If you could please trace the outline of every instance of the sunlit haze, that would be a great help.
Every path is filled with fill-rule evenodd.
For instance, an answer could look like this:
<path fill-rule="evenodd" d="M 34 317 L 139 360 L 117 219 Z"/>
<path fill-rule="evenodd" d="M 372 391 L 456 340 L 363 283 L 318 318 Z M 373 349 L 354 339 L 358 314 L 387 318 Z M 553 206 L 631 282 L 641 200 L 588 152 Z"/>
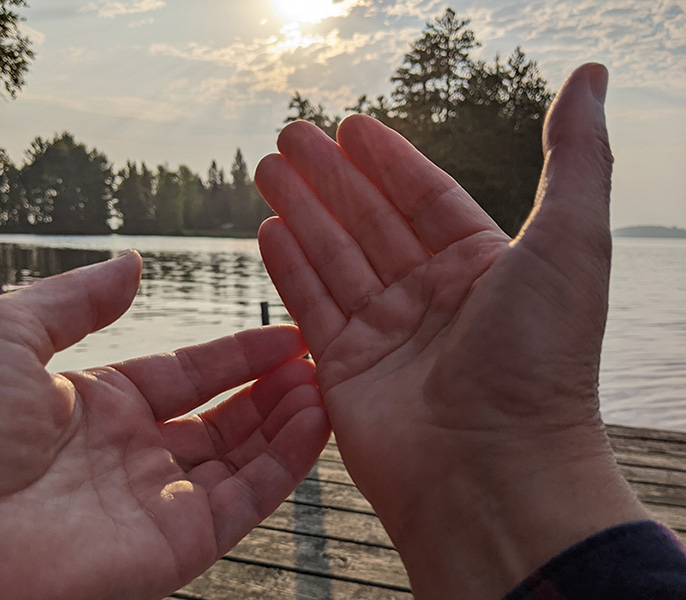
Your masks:
<path fill-rule="evenodd" d="M 279 18 L 283 19 L 286 24 L 302 24 L 309 23 L 313 24 L 320 23 L 322 20 L 333 17 L 341 17 L 348 14 L 351 7 L 355 5 L 359 4 L 358 0 L 340 0 L 336 2 L 333 0 L 272 0 L 275 12 Z"/>
<path fill-rule="evenodd" d="M 686 8 L 683 0 L 448 0 L 206 0 L 190 2 L 163 0 L 29 0 L 30 8 L 22 9 L 36 55 L 26 86 L 16 100 L 0 99 L 0 144 L 19 165 L 35 136 L 47 138 L 66 130 L 82 142 L 105 153 L 117 169 L 128 159 L 175 167 L 183 163 L 204 176 L 213 158 L 228 169 L 238 146 L 243 150 L 251 171 L 263 155 L 274 150 L 277 132 L 287 117 L 289 100 L 295 91 L 340 116 L 362 93 L 371 98 L 392 92 L 391 76 L 401 63 L 410 43 L 419 37 L 427 22 L 452 7 L 459 17 L 469 18 L 477 39 L 483 44 L 473 56 L 491 62 L 497 53 L 506 58 L 518 44 L 538 65 L 553 91 L 577 65 L 591 60 L 607 64 L 612 77 L 607 103 L 608 124 L 616 160 L 612 215 L 614 227 L 644 224 L 686 227 Z"/>

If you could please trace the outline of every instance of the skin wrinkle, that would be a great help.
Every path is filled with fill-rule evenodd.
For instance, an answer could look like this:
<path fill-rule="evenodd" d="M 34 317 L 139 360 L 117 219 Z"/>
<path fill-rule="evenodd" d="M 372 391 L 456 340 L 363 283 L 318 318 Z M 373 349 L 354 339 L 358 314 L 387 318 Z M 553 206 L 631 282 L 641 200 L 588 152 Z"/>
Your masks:
<path fill-rule="evenodd" d="M 88 308 L 91 325 L 86 330 L 86 332 L 94 332 L 99 330 L 107 323 L 107 319 L 100 320 L 99 305 L 100 304 L 94 294 L 92 289 L 88 285 L 84 285 L 84 287 L 86 298 L 86 305 Z"/>
<path fill-rule="evenodd" d="M 102 369 L 103 373 L 109 370 L 113 373 L 125 379 L 126 383 L 130 385 L 134 388 L 137 395 L 142 398 L 146 398 L 142 391 L 133 380 L 128 377 L 120 368 L 119 365 L 110 365 L 107 367 Z M 153 412 L 151 406 L 150 408 L 151 412 Z M 116 386 L 112 386 L 116 388 Z"/>
<path fill-rule="evenodd" d="M 34 355 L 38 357 L 42 365 L 46 365 L 54 353 L 54 351 L 43 351 L 46 345 L 45 340 L 47 340 L 50 347 L 54 349 L 54 341 L 51 337 L 47 329 L 42 326 L 42 322 L 36 317 L 35 313 L 29 311 L 25 311 L 20 308 L 16 308 L 10 311 L 8 315 L 3 315 L 3 325 L 16 333 L 18 327 L 22 331 L 26 332 L 27 336 L 19 335 L 21 341 L 11 340 L 2 340 L 9 343 L 25 345 Z M 43 336 L 37 335 L 37 331 L 43 333 Z M 14 316 L 15 312 L 18 313 L 16 318 L 9 318 Z"/>
<path fill-rule="evenodd" d="M 259 523 L 263 521 L 268 515 L 262 507 L 262 503 L 259 492 L 255 488 L 251 481 L 241 476 L 239 471 L 231 479 L 232 482 L 237 484 L 242 490 L 243 494 L 240 495 L 245 499 L 246 499 L 251 511 L 255 517 L 254 521 Z"/>
<path fill-rule="evenodd" d="M 420 355 L 448 325 L 459 316 L 464 305 L 468 300 L 477 284 L 488 271 L 501 254 L 497 254 L 482 266 L 481 273 L 475 277 L 473 282 L 465 292 L 461 300 L 453 305 L 457 308 L 450 316 L 442 328 L 438 329 L 429 339 L 426 343 L 420 345 Z M 375 365 L 379 364 L 417 337 L 420 333 L 424 324 L 423 320 L 428 311 L 432 308 L 436 285 L 432 284 L 428 302 L 424 303 L 425 307 L 423 313 L 419 318 L 418 324 L 408 331 L 406 337 L 400 341 L 376 361 Z M 319 378 L 322 395 L 333 391 L 337 386 L 348 380 L 358 376 L 365 370 L 372 367 L 362 365 L 359 372 L 353 371 L 342 379 L 331 384 L 324 384 L 325 378 L 322 372 Z M 403 281 L 416 275 L 420 269 L 424 269 L 428 274 L 431 270 L 429 261 L 415 267 L 405 278 L 390 285 L 381 293 L 370 295 L 369 302 L 396 286 L 404 287 Z M 452 244 L 447 248 L 436 255 L 436 257 L 470 243 L 474 237 L 486 237 L 491 232 L 478 231 Z M 344 365 L 339 361 L 330 361 L 321 371 L 329 372 L 339 370 Z M 361 322 L 372 326 L 374 322 L 370 323 L 358 315 Z M 348 327 L 355 318 L 354 314 L 343 329 Z M 320 360 L 326 362 L 326 353 L 322 352 Z M 501 252 L 506 250 L 504 246 Z M 496 250 L 490 250 L 495 254 Z M 421 279 L 425 278 L 417 275 Z"/>
<path fill-rule="evenodd" d="M 223 456 L 221 454 L 220 462 L 226 467 L 229 472 L 231 476 L 236 475 L 240 471 L 240 467 L 229 457 L 230 452 L 226 452 Z"/>
<path fill-rule="evenodd" d="M 294 474 L 289 467 L 287 462 L 283 460 L 278 453 L 274 451 L 270 444 L 267 448 L 266 455 L 272 459 L 278 466 L 280 470 L 288 475 L 289 479 L 288 483 L 290 487 L 295 487 L 298 482 L 297 478 Z M 295 416 L 300 413 L 296 413 Z"/>
<path fill-rule="evenodd" d="M 219 427 L 212 421 L 200 413 L 197 417 L 203 425 L 212 444 L 215 456 L 221 456 L 225 455 L 229 452 L 227 443 Z M 206 461 L 201 461 L 201 463 Z"/>
<path fill-rule="evenodd" d="M 437 194 L 427 193 L 420 196 L 412 205 L 413 210 L 417 206 L 422 207 L 415 211 L 413 215 L 408 215 L 413 226 L 419 220 L 423 217 L 439 203 L 447 197 L 455 194 L 457 202 L 461 204 L 465 200 L 463 196 L 466 192 L 462 188 L 455 186 L 451 186 Z M 468 235 L 472 235 L 481 231 L 487 230 L 486 226 L 480 226 L 479 230 Z M 427 202 L 427 198 L 434 196 L 430 202 Z"/>

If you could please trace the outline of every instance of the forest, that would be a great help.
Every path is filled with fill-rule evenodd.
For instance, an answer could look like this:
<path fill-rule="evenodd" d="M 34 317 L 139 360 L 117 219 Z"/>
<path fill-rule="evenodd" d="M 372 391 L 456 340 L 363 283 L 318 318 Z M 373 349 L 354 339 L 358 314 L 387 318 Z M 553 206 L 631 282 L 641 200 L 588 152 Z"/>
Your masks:
<path fill-rule="evenodd" d="M 543 121 L 552 97 L 535 61 L 530 61 L 518 46 L 505 61 L 498 54 L 491 63 L 473 58 L 474 51 L 480 44 L 466 19 L 461 19 L 449 8 L 442 15 L 428 22 L 420 37 L 411 43 L 402 63 L 391 76 L 392 93 L 372 100 L 362 95 L 344 110 L 369 114 L 403 134 L 428 157 L 455 178 L 508 233 L 514 236 L 530 212 L 543 160 L 541 145 Z M 260 223 L 272 213 L 259 196 L 240 149 L 236 153 L 228 178 L 214 160 L 204 178 L 183 165 L 174 172 L 164 165 L 151 170 L 145 163 L 128 162 L 125 167 L 116 171 L 105 154 L 78 141 L 67 131 L 49 140 L 35 138 L 22 165 L 14 165 L 6 152 L 0 148 L 0 232 L 21 232 L 63 234 L 103 234 L 110 233 L 176 235 L 185 234 L 255 236 Z M 313 122 L 333 138 L 341 118 L 296 91 L 290 100 L 285 122 L 303 119 Z"/>

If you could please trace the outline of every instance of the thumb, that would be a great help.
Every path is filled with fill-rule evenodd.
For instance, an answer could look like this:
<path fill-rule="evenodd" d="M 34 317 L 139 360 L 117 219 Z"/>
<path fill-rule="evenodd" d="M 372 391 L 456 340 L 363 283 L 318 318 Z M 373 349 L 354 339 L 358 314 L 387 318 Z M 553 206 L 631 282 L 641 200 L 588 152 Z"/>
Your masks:
<path fill-rule="evenodd" d="M 0 297 L 0 339 L 29 348 L 46 365 L 53 354 L 74 344 L 90 333 L 99 330 L 115 321 L 128 309 L 137 291 L 140 281 L 142 262 L 139 253 L 132 251 L 105 262 L 80 268 L 36 283 L 27 288 Z"/>
<path fill-rule="evenodd" d="M 590 268 L 608 277 L 611 251 L 611 238 L 609 224 L 609 206 L 613 157 L 610 150 L 605 121 L 604 104 L 608 78 L 607 70 L 601 64 L 585 64 L 573 72 L 561 88 L 547 116 L 543 134 L 544 166 L 533 212 L 514 243 L 523 245 L 539 257 L 543 257 L 556 268 L 571 277 L 579 275 L 578 270 L 588 273 Z"/>

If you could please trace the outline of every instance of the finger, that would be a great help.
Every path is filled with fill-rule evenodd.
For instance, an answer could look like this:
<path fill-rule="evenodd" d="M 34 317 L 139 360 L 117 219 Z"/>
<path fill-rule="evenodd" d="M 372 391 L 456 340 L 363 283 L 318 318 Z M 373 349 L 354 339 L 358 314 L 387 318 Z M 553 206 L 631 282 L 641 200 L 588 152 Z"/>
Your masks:
<path fill-rule="evenodd" d="M 314 125 L 302 121 L 288 125 L 281 133 L 278 140 L 278 149 L 313 190 L 318 197 L 359 244 L 381 280 L 387 285 L 399 279 L 428 259 L 428 252 L 403 216 L 364 175 L 345 156 L 339 146 Z M 300 233 L 293 231 L 298 238 Z"/>
<path fill-rule="evenodd" d="M 301 359 L 289 362 L 257 381 L 251 386 L 242 390 L 218 405 L 198 415 L 193 415 L 163 424 L 159 427 L 168 450 L 173 453 L 180 465 L 187 470 L 209 461 L 222 459 L 246 441 L 270 419 L 273 427 L 281 428 L 293 414 L 290 414 L 278 422 L 278 411 L 273 419 L 272 412 L 292 390 L 307 386 L 314 387 L 314 368 L 311 362 Z"/>
<path fill-rule="evenodd" d="M 419 238 L 435 254 L 455 242 L 485 230 L 502 233 L 498 226 L 455 180 L 424 156 L 399 134 L 369 116 L 363 115 L 354 115 L 345 119 L 340 125 L 337 135 L 338 141 L 350 161 L 392 202 L 411 224 Z"/>
<path fill-rule="evenodd" d="M 319 358 L 327 346 L 345 326 L 347 319 L 310 263 L 293 235 L 280 218 L 272 218 L 263 223 L 259 232 L 260 249 L 267 270 L 289 312 L 299 327 L 315 360 Z"/>
<path fill-rule="evenodd" d="M 214 519 L 217 547 L 221 553 L 228 551 L 278 507 L 307 475 L 327 442 L 330 434 L 329 424 L 324 410 L 319 407 L 311 407 L 297 413 L 279 432 L 265 451 L 256 457 L 233 476 L 216 485 L 209 494 L 209 500 Z"/>
<path fill-rule="evenodd" d="M 290 360 L 306 354 L 306 347 L 297 329 L 286 324 L 245 331 L 200 345 L 184 348 L 171 353 L 132 360 L 111 366 L 130 380 L 147 400 L 157 421 L 166 421 L 189 412 L 222 392 L 256 379 L 275 369 Z"/>
<path fill-rule="evenodd" d="M 199 464 L 190 470 L 188 476 L 193 481 L 199 483 L 204 480 L 204 485 L 210 489 L 226 477 L 219 478 L 222 472 L 233 474 L 237 473 L 261 454 L 267 452 L 272 441 L 292 418 L 300 412 L 315 406 L 322 407 L 319 391 L 311 385 L 303 385 L 290 391 L 283 397 L 274 410 L 265 420 L 263 424 L 253 432 L 247 439 L 236 445 L 229 451 L 223 454 L 218 454 L 219 458 L 211 459 Z M 223 440 L 215 440 L 218 452 L 227 445 Z M 216 463 L 221 463 L 225 468 L 224 472 L 218 467 Z M 208 428 L 217 434 L 220 430 L 214 427 Z"/>
<path fill-rule="evenodd" d="M 271 155 L 264 158 L 258 166 L 255 176 L 255 180 L 264 198 L 293 232 L 309 261 L 340 308 L 347 316 L 364 304 L 369 295 L 383 291 L 384 286 L 355 240 L 341 226 L 316 197 L 312 191 L 281 155 Z"/>
<path fill-rule="evenodd" d="M 604 103 L 608 77 L 605 67 L 595 64 L 587 64 L 576 70 L 567 80 L 558 94 L 547 117 L 544 129 L 544 142 L 545 163 L 533 212 L 516 241 L 535 255 L 542 257 L 568 276 L 595 270 L 608 275 L 611 247 L 609 217 L 612 159 L 605 122 Z"/>
<path fill-rule="evenodd" d="M 38 358 L 44 366 L 55 353 L 76 343 L 92 332 L 97 331 L 117 320 L 129 307 L 134 298 L 140 281 L 142 262 L 140 255 L 135 252 L 130 252 L 115 259 L 81 268 L 43 280 L 0 298 L 3 309 L 3 326 L 0 330 L 4 340 L 30 349 Z"/>

